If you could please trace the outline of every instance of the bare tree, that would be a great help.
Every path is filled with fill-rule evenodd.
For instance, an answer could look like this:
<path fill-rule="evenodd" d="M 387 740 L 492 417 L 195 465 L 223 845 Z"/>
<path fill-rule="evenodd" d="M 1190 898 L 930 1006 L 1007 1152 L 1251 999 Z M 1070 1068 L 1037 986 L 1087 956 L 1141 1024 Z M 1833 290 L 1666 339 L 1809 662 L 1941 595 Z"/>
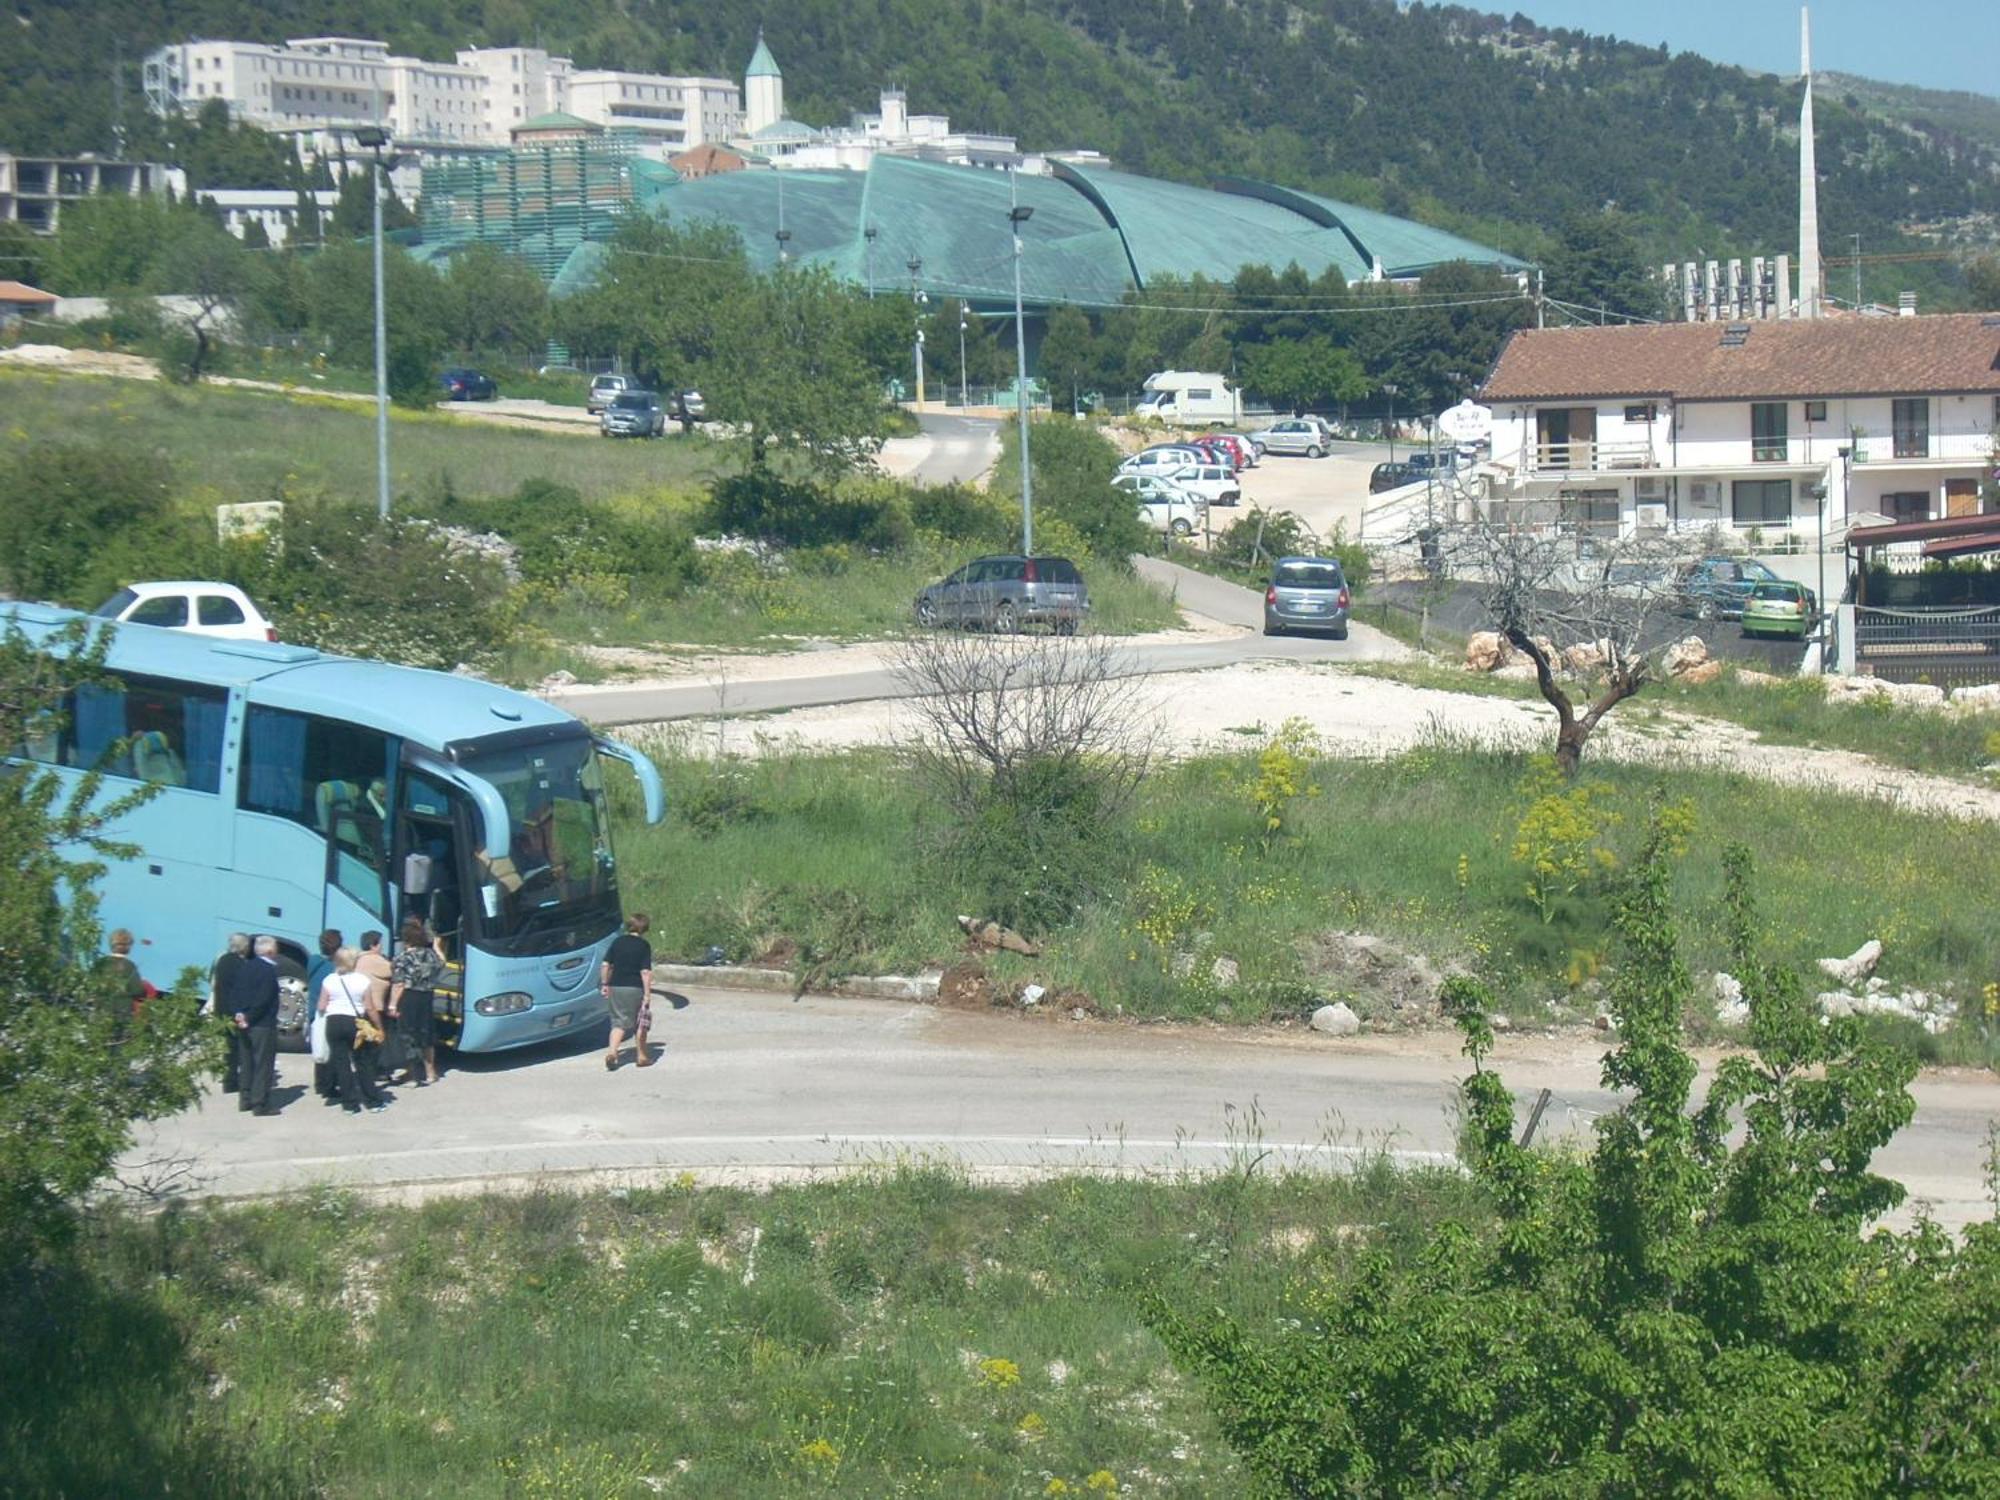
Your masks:
<path fill-rule="evenodd" d="M 1637 532 L 1613 538 L 1567 536 L 1527 516 L 1489 516 L 1456 525 L 1439 540 L 1454 574 L 1477 588 L 1487 617 L 1512 646 L 1533 662 L 1539 691 L 1559 716 L 1554 759 L 1565 775 L 1576 774 L 1587 739 L 1617 704 L 1638 693 L 1659 671 L 1657 656 L 1668 640 L 1664 617 L 1677 597 L 1680 569 L 1697 551 L 1691 539 L 1664 532 Z"/>
<path fill-rule="evenodd" d="M 1109 637 L 1083 635 L 991 635 L 969 632 L 936 631 L 913 634 L 895 653 L 892 670 L 911 691 L 918 732 L 907 747 L 917 767 L 942 789 L 953 811 L 969 815 L 995 793 L 1007 798 L 1025 792 L 1028 776 L 1044 782 L 1052 768 L 1086 775 L 1104 812 L 1121 809 L 1151 769 L 1157 754 L 1158 728 L 1145 698 L 1146 678 Z"/>
<path fill-rule="evenodd" d="M 944 870 L 984 906 L 980 914 L 1027 932 L 1054 926 L 1070 918 L 1101 885 L 1133 795 L 1156 762 L 1158 728 L 1145 696 L 1145 680 L 1109 639 L 1089 636 L 1035 636 L 934 632 L 912 636 L 897 653 L 896 670 L 911 692 L 917 727 L 905 750 L 950 820 L 940 839 Z"/>

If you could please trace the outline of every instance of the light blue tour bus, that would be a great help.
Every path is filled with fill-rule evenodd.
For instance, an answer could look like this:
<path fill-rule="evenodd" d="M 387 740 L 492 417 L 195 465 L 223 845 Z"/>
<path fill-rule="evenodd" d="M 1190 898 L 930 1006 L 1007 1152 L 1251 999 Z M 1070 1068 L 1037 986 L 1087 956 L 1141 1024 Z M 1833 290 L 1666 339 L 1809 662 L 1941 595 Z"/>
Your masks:
<path fill-rule="evenodd" d="M 384 931 L 388 950 L 404 917 L 420 915 L 444 938 L 456 985 L 438 993 L 440 1034 L 466 1053 L 521 1047 L 594 1024 L 606 1011 L 595 978 L 604 950 L 623 922 L 601 761 L 618 758 L 636 773 L 649 824 L 664 816 L 662 783 L 652 762 L 539 700 L 477 679 L 341 657 L 290 644 L 205 638 L 170 629 L 96 621 L 109 636 L 106 665 L 119 687 L 82 687 L 66 703 L 65 728 L 35 744 L 1 749 L 76 777 L 101 764 L 106 802 L 142 781 L 161 789 L 107 832 L 138 854 L 111 863 L 98 886 L 103 926 L 129 928 L 138 938 L 132 956 L 146 979 L 166 989 L 188 965 L 206 970 L 234 930 L 278 938 L 289 974 L 300 975 L 322 929 Z M 83 616 L 50 606 L 11 605 L 1 614 L 38 645 Z"/>

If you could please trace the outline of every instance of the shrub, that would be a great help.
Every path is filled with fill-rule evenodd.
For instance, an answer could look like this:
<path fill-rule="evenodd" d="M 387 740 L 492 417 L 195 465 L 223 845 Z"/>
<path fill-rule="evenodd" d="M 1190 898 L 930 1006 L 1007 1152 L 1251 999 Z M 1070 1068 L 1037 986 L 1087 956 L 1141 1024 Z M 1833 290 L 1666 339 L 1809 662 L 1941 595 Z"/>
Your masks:
<path fill-rule="evenodd" d="M 1147 550 L 1151 539 L 1131 496 L 1111 485 L 1119 459 L 1118 451 L 1096 428 L 1064 418 L 1034 422 L 1030 436 L 1034 501 L 1038 523 L 1044 516 L 1062 521 L 1083 538 L 1089 555 L 1116 567 L 1129 568 L 1131 555 Z M 992 490 L 1001 496 L 1019 493 L 1018 437 L 1011 424 L 1003 429 L 1003 455 L 996 472 Z"/>
<path fill-rule="evenodd" d="M 319 507 L 287 513 L 281 542 L 264 553 L 263 593 L 283 637 L 334 651 L 443 670 L 487 659 L 510 644 L 518 621 L 507 580 L 497 563 L 466 551 L 429 521 L 333 507 Z"/>
<path fill-rule="evenodd" d="M 851 543 L 877 550 L 894 550 L 909 543 L 912 528 L 899 487 L 861 481 L 832 487 L 783 479 L 762 466 L 716 482 L 704 514 L 702 530 L 714 534 L 743 536 L 781 547 Z"/>
<path fill-rule="evenodd" d="M 28 444 L 0 474 L 0 583 L 15 596 L 92 607 L 106 592 L 100 558 L 108 539 L 147 537 L 162 527 L 170 514 L 169 471 L 163 459 L 114 447 L 61 441 L 42 441 Z"/>
<path fill-rule="evenodd" d="M 1208 1385 L 1224 1432 L 1267 1489 L 1284 1494 L 1989 1494 L 2000 1480 L 2000 1373 L 1991 1369 L 1991 1331 L 2000 1316 L 2000 1231 L 1981 1223 L 1956 1242 L 1928 1222 L 1902 1234 L 1874 1226 L 1904 1190 L 1869 1170 L 1873 1156 L 1911 1119 L 1914 1057 L 1869 1039 L 1855 1018 L 1822 1019 L 1799 975 L 1755 959 L 1747 851 L 1730 851 L 1733 970 L 1743 982 L 1755 1055 L 1725 1058 L 1699 1108 L 1691 1097 L 1698 1071 L 1679 1030 L 1693 984 L 1678 951 L 1669 879 L 1679 820 L 1656 814 L 1619 894 L 1613 921 L 1624 951 L 1607 990 L 1619 1033 L 1601 1081 L 1631 1101 L 1602 1118 L 1589 1151 L 1538 1152 L 1516 1141 L 1515 1095 L 1485 1064 L 1495 1037 L 1482 984 L 1450 979 L 1443 999 L 1467 1038 L 1461 1157 L 1492 1203 L 1489 1223 L 1438 1222 L 1422 1247 L 1361 1246 L 1356 1264 L 1330 1260 L 1300 1283 L 1292 1307 L 1249 1324 L 1193 1305 L 1213 1298 L 1147 1290 L 1141 1302 L 1176 1361 Z"/>
<path fill-rule="evenodd" d="M 913 487 L 909 493 L 908 508 L 911 521 L 917 531 L 949 541 L 996 549 L 1009 545 L 1018 528 L 1018 512 L 993 495 L 959 484 Z"/>
<path fill-rule="evenodd" d="M 473 501 L 448 493 L 429 510 L 440 521 L 500 535 L 518 550 L 517 564 L 523 580 L 558 593 L 578 587 L 596 594 L 609 583 L 617 593 L 672 597 L 700 576 L 700 561 L 686 528 L 663 510 L 631 515 L 609 506 L 586 502 L 574 489 L 540 478 L 524 481 L 512 495 Z"/>

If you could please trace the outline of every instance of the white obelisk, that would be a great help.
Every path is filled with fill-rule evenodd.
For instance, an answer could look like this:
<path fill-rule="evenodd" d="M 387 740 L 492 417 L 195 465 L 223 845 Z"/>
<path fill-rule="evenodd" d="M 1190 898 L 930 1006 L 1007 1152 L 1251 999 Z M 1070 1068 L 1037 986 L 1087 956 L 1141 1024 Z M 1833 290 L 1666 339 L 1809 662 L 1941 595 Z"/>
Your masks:
<path fill-rule="evenodd" d="M 1801 7 L 1801 70 L 1805 85 L 1800 120 L 1800 159 L 1799 226 L 1800 250 L 1798 293 L 1798 317 L 1818 318 L 1822 311 L 1822 281 L 1820 264 L 1809 18 L 1807 8 Z"/>

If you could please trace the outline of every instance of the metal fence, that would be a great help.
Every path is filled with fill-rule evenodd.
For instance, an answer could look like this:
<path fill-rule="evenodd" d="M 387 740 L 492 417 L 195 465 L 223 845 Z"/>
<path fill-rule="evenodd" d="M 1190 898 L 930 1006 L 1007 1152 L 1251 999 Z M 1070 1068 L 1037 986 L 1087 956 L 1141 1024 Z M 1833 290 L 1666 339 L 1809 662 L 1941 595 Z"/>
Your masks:
<path fill-rule="evenodd" d="M 1862 606 L 1855 608 L 1855 642 L 1860 672 L 1900 682 L 1924 681 L 1946 688 L 2000 682 L 2000 607 L 1964 608 L 1889 608 Z"/>

